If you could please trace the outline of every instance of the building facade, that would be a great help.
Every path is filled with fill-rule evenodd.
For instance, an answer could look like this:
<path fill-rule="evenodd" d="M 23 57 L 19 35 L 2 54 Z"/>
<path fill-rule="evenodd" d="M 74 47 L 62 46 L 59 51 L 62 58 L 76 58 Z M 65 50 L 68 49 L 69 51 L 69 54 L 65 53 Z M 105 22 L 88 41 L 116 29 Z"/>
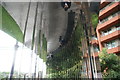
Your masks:
<path fill-rule="evenodd" d="M 100 4 L 99 19 L 98 17 L 99 21 L 99 22 L 96 29 L 96 36 L 94 36 L 91 38 L 91 42 L 90 42 L 92 45 L 94 55 L 92 56 L 97 57 L 98 57 L 99 51 L 102 51 L 103 48 L 107 48 L 107 52 L 110 53 L 117 53 L 115 54 L 120 55 L 119 52 L 120 54 L 120 2 L 101 2 Z"/>
<path fill-rule="evenodd" d="M 100 6 L 99 16 L 98 18 L 99 22 L 96 28 L 96 35 L 92 36 L 90 43 L 91 45 L 91 51 L 93 59 L 94 71 L 93 69 L 94 73 L 94 77 L 96 78 L 100 78 L 101 76 L 101 71 L 98 55 L 103 48 L 107 48 L 107 52 L 110 53 L 114 53 L 118 55 L 119 57 L 120 53 L 119 55 L 120 51 L 120 2 L 114 2 L 116 1 L 110 2 L 101 1 Z"/>

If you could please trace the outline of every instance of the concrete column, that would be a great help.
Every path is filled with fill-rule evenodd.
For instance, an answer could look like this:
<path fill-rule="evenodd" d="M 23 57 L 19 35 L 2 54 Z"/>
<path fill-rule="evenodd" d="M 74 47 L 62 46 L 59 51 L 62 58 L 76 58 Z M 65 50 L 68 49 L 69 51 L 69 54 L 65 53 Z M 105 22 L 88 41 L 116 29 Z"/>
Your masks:
<path fill-rule="evenodd" d="M 102 51 L 103 46 L 101 42 L 100 35 L 100 31 L 99 33 L 98 29 L 96 29 L 98 41 L 99 45 L 100 51 Z"/>

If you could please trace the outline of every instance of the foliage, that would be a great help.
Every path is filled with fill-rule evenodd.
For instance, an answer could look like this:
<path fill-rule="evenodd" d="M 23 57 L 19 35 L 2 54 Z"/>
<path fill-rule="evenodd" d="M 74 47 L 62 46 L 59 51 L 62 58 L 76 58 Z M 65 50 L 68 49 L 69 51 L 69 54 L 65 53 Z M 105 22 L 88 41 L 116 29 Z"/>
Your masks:
<path fill-rule="evenodd" d="M 42 44 L 41 42 L 42 46 L 42 49 L 39 50 L 41 50 L 39 54 L 40 54 L 40 58 L 42 58 L 45 63 L 47 59 L 46 60 L 47 56 L 47 41 L 43 33 L 42 38 Z M 40 44 L 38 45 L 40 46 Z M 39 47 L 39 48 L 40 48 L 41 47 Z"/>
<path fill-rule="evenodd" d="M 93 27 L 96 28 L 98 23 L 98 15 L 95 13 L 94 12 L 91 16 L 91 19 Z"/>
<path fill-rule="evenodd" d="M 2 8 L 2 10 L 0 10 L 0 13 L 2 13 L 2 23 L 0 19 L 0 27 L 2 25 L 2 28 L 0 28 L 1 29 L 8 34 L 10 35 L 19 41 L 18 41 L 23 42 L 23 34 L 20 28 L 17 23 L 15 22 L 15 20 L 12 18 L 12 16 L 7 12 L 7 10 L 3 7 L 0 5 L 0 8 Z M 1 14 L 0 15 L 1 16 Z M 2 11 L 2 12 L 1 12 Z"/>
<path fill-rule="evenodd" d="M 7 80 L 5 79 L 9 78 L 10 74 L 10 72 L 0 72 L 0 79 L 3 80 Z M 19 73 L 19 76 L 17 71 L 14 71 L 13 78 L 23 78 L 25 73 Z"/>
<path fill-rule="evenodd" d="M 101 70 L 103 74 L 103 77 L 106 78 L 119 78 L 120 80 L 120 59 L 116 54 L 112 53 L 108 54 L 107 51 L 107 50 L 105 47 L 100 54 L 99 54 L 101 66 Z"/>
<path fill-rule="evenodd" d="M 57 50 L 56 52 L 51 58 L 47 60 L 48 67 L 47 68 L 49 69 L 47 69 L 50 74 L 50 77 L 55 78 L 71 78 L 80 77 L 80 73 L 82 60 L 81 55 L 82 57 L 82 51 L 80 50 L 81 44 L 81 38 L 83 38 L 83 32 L 80 30 L 83 30 L 81 25 L 78 22 L 78 25 L 77 25 L 75 30 L 74 31 L 70 40 L 67 44 L 59 48 L 58 52 Z"/>
<path fill-rule="evenodd" d="M 76 78 L 74 77 L 79 78 L 80 78 L 80 74 L 81 66 L 81 62 L 80 62 L 74 66 L 73 67 L 63 71 L 60 71 L 56 73 L 52 73 L 49 77 L 50 79 L 51 77 L 58 78 Z"/>
<path fill-rule="evenodd" d="M 0 79 L 5 78 L 7 78 L 9 76 L 9 72 L 0 72 Z"/>

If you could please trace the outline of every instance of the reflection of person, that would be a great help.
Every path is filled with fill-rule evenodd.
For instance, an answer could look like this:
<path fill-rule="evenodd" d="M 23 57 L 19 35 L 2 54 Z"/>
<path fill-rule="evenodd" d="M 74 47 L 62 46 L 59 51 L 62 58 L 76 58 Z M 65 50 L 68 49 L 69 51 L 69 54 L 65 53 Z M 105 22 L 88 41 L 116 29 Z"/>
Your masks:
<path fill-rule="evenodd" d="M 66 11 L 70 8 L 71 4 L 72 3 L 68 0 L 63 0 L 65 1 L 61 2 L 61 5 L 64 9 Z"/>
<path fill-rule="evenodd" d="M 62 36 L 59 37 L 60 47 L 64 45 L 65 45 L 66 41 L 62 38 Z"/>
<path fill-rule="evenodd" d="M 60 46 L 64 45 L 63 44 L 63 40 L 61 35 L 59 38 Z"/>
<path fill-rule="evenodd" d="M 62 36 L 59 37 L 59 42 L 61 42 L 62 38 Z"/>

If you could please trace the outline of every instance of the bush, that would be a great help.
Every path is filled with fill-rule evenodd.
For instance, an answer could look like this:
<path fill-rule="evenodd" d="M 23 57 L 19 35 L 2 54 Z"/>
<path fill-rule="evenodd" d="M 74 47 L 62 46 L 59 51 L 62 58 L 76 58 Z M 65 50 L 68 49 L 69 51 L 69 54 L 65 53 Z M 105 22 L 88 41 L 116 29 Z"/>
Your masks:
<path fill-rule="evenodd" d="M 107 50 L 108 49 L 104 48 L 99 55 L 101 67 L 101 70 L 103 74 L 104 79 L 105 78 L 120 78 L 120 59 L 115 53 L 111 53 L 109 54 L 108 55 Z"/>

